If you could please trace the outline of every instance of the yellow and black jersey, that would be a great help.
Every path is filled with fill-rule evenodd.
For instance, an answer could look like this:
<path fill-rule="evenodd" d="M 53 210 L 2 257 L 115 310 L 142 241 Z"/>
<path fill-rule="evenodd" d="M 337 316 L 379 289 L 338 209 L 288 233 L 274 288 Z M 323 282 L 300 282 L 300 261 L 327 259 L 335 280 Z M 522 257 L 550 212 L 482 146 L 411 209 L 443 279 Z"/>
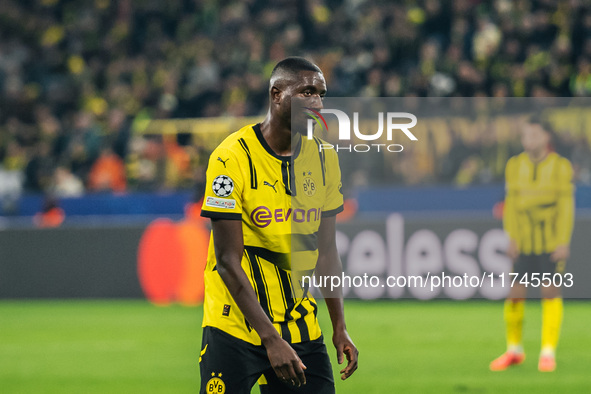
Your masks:
<path fill-rule="evenodd" d="M 569 245 L 574 222 L 574 200 L 573 171 L 570 162 L 554 152 L 550 153 L 540 162 L 533 162 L 525 152 L 511 158 L 507 164 L 505 173 L 506 177 L 506 196 L 504 212 L 504 228 L 511 239 L 517 242 L 521 254 L 528 255 L 537 255 L 553 252 L 558 245 Z"/>
<path fill-rule="evenodd" d="M 343 198 L 340 188 L 340 172 L 337 154 L 333 151 L 319 151 L 321 140 L 300 138 L 292 156 L 280 156 L 274 153 L 265 140 L 258 124 L 247 126 L 227 137 L 211 154 L 207 171 L 206 188 L 201 215 L 214 219 L 242 220 L 244 247 L 242 267 L 247 275 L 262 307 L 282 337 L 287 341 L 293 343 L 317 339 L 321 334 L 316 318 L 317 306 L 314 299 L 306 292 L 297 292 L 298 281 L 293 278 L 292 256 L 298 254 L 298 261 L 305 261 L 312 265 L 304 268 L 313 269 L 318 256 L 317 233 L 322 217 L 337 215 L 343 208 Z M 217 271 L 212 234 L 205 273 L 205 293 L 203 326 L 216 327 L 236 337 L 256 345 L 261 343 L 260 337 L 250 326 L 237 306 Z"/>

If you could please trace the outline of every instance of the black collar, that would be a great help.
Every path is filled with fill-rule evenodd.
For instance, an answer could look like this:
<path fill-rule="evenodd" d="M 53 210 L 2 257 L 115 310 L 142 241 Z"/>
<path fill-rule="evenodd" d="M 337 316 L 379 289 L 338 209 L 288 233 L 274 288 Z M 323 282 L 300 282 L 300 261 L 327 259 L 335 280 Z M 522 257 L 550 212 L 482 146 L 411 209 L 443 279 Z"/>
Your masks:
<path fill-rule="evenodd" d="M 271 148 L 268 144 L 263 135 L 260 127 L 260 123 L 256 124 L 252 127 L 260 143 L 267 152 L 273 157 L 282 161 L 289 161 L 296 158 L 299 154 L 301 150 L 302 143 L 303 137 L 300 138 L 293 155 L 285 156 L 281 156 L 276 154 Z"/>

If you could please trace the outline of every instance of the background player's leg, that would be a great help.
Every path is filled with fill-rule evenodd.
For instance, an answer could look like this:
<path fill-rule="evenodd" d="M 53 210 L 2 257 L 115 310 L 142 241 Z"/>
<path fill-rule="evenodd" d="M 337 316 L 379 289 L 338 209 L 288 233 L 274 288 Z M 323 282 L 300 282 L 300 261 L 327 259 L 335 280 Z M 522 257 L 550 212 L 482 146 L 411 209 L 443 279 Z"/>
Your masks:
<path fill-rule="evenodd" d="M 494 371 L 499 371 L 507 369 L 511 365 L 519 364 L 525 360 L 524 351 L 522 343 L 522 334 L 524 313 L 525 299 L 527 292 L 527 287 L 521 284 L 516 283 L 511 289 L 509 295 L 504 304 L 504 318 L 506 329 L 507 351 L 499 357 L 491 362 L 490 369 Z"/>
<path fill-rule="evenodd" d="M 527 287 L 517 283 L 511 290 L 509 296 L 506 300 L 504 306 L 504 318 L 506 326 L 507 350 L 516 353 L 523 353 L 522 337 L 525 301 L 527 293 Z"/>
<path fill-rule="evenodd" d="M 215 328 L 206 327 L 203 331 L 202 348 L 199 362 L 201 378 L 200 394 L 224 393 L 241 394 L 249 394 L 257 379 L 268 366 L 257 347 L 233 337 Z"/>
<path fill-rule="evenodd" d="M 539 364 L 539 370 L 545 372 L 549 372 L 554 370 L 556 366 L 555 357 L 556 348 L 558 343 L 563 317 L 563 302 L 561 294 L 561 288 L 552 286 L 547 288 L 542 288 L 542 326 L 541 349 Z"/>
<path fill-rule="evenodd" d="M 538 369 L 543 372 L 549 372 L 554 371 L 556 367 L 555 354 L 560 334 L 563 317 L 563 304 L 561 288 L 556 286 L 551 286 L 547 287 L 541 287 L 542 305 L 542 327 L 541 348 Z M 566 261 L 553 262 L 549 255 L 545 255 L 543 260 L 540 263 L 542 267 L 542 273 L 549 273 L 553 279 L 555 274 L 563 274 L 566 266 Z"/>

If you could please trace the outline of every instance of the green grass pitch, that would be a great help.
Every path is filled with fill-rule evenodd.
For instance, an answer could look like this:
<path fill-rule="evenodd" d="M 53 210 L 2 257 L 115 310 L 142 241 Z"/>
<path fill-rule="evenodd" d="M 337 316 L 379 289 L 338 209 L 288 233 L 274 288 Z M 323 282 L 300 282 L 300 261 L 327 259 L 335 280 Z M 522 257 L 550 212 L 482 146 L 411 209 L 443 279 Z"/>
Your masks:
<path fill-rule="evenodd" d="M 567 301 L 565 307 L 565 320 L 557 360 L 557 372 L 544 374 L 537 372 L 537 357 L 539 350 L 541 309 L 538 301 L 530 301 L 526 306 L 525 345 L 528 358 L 524 364 L 508 371 L 495 373 L 488 371 L 488 363 L 505 349 L 501 302 L 462 302 L 440 301 L 428 302 L 406 301 L 385 302 L 366 302 L 346 301 L 346 312 L 349 330 L 360 351 L 360 369 L 346 382 L 337 381 L 337 393 L 587 393 L 591 392 L 589 369 L 591 363 L 591 302 Z M 197 393 L 199 381 L 197 360 L 200 348 L 201 309 L 178 306 L 157 307 L 143 301 L 0 301 L 0 393 L 30 393 Z M 330 340 L 330 325 L 325 306 L 321 305 L 320 317 L 336 375 L 339 369 Z"/>

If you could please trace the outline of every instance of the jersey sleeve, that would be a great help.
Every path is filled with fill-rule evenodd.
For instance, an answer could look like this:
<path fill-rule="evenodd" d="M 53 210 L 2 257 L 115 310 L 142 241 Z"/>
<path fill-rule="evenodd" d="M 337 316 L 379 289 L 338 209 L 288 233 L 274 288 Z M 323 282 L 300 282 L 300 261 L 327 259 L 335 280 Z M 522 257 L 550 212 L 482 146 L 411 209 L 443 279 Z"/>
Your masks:
<path fill-rule="evenodd" d="M 206 174 L 206 183 L 201 214 L 201 216 L 215 219 L 242 220 L 242 215 L 243 188 L 244 180 L 236 155 L 230 149 L 217 147 L 213 152 L 210 157 Z"/>
<path fill-rule="evenodd" d="M 325 168 L 327 187 L 326 198 L 322 214 L 323 217 L 327 217 L 334 216 L 343 211 L 343 195 L 341 190 L 342 186 L 341 177 L 341 173 L 337 153 L 333 150 L 326 151 L 325 164 Z"/>
<path fill-rule="evenodd" d="M 557 245 L 569 245 L 574 225 L 574 213 L 575 209 L 574 196 L 573 171 L 571 163 L 566 158 L 561 158 L 558 164 L 558 174 L 557 191 L 558 195 L 557 208 L 557 218 L 556 223 Z"/>
<path fill-rule="evenodd" d="M 517 214 L 516 209 L 517 187 L 518 187 L 516 179 L 517 177 L 517 171 L 516 167 L 517 163 L 517 158 L 513 156 L 507 163 L 505 171 L 505 200 L 503 212 L 503 228 L 511 240 L 518 241 L 518 235 Z"/>

